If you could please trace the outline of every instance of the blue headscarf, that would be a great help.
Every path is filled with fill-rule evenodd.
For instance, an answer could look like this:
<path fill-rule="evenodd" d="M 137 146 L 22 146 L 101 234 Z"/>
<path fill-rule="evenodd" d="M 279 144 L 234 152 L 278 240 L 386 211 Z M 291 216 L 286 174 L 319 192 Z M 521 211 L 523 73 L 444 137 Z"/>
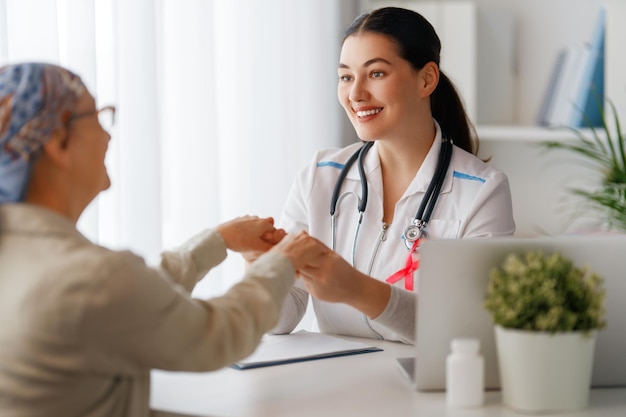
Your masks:
<path fill-rule="evenodd" d="M 29 178 L 33 162 L 39 154 L 43 146 L 50 138 L 52 132 L 63 127 L 73 113 L 78 99 L 85 90 L 85 86 L 77 75 L 59 66 L 43 63 L 21 63 L 0 68 L 0 204 L 22 201 Z"/>

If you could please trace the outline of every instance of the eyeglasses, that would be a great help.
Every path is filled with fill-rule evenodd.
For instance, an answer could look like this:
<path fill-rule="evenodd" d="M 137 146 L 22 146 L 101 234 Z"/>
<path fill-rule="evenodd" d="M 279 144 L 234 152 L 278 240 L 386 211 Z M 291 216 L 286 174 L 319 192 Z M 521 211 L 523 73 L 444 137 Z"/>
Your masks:
<path fill-rule="evenodd" d="M 94 115 L 97 115 L 100 126 L 107 132 L 111 133 L 113 126 L 114 126 L 116 109 L 115 106 L 106 106 L 94 111 L 90 111 L 76 114 L 70 117 L 67 122 L 68 124 L 78 119 Z"/>

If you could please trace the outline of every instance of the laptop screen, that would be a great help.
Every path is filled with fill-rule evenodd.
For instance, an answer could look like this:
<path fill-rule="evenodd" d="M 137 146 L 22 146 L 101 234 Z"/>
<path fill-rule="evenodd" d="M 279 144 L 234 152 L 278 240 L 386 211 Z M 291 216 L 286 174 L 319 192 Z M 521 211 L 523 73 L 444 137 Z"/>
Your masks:
<path fill-rule="evenodd" d="M 482 306 L 491 270 L 500 265 L 508 253 L 541 249 L 547 253 L 560 252 L 571 259 L 578 266 L 587 266 L 605 279 L 606 296 L 605 301 L 607 326 L 597 335 L 592 380 L 592 386 L 626 386 L 626 296 L 626 235 L 590 235 L 531 238 L 509 238 L 442 240 L 426 241 L 420 248 L 420 267 L 417 287 L 418 297 L 415 359 L 413 363 L 414 385 L 418 390 L 445 390 L 445 362 L 453 338 L 472 337 L 480 340 L 482 354 L 485 359 L 485 385 L 487 389 L 498 389 L 500 385 L 493 323 L 490 313 Z M 409 366 L 408 361 L 403 359 L 404 366 Z"/>

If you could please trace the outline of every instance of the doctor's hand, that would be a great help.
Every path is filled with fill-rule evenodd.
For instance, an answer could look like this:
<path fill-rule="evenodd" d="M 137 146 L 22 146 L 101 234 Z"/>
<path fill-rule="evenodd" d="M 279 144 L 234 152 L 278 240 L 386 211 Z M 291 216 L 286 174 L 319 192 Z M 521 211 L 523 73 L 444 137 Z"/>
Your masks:
<path fill-rule="evenodd" d="M 312 237 L 304 230 L 299 232 L 286 235 L 283 239 L 270 250 L 270 252 L 279 252 L 290 260 L 296 272 L 304 268 L 311 268 L 316 267 L 322 264 L 324 258 L 333 252 L 328 247 L 318 240 Z"/>
<path fill-rule="evenodd" d="M 274 226 L 274 219 L 270 217 L 266 218 L 260 218 L 257 216 L 242 216 L 221 224 L 215 228 L 224 240 L 228 249 L 237 252 L 249 252 L 264 253 L 281 240 L 287 233 L 282 229 L 276 229 Z"/>
<path fill-rule="evenodd" d="M 371 318 L 375 318 L 381 314 L 388 304 L 391 292 L 390 286 L 384 282 L 379 281 L 359 271 L 351 265 L 343 258 L 332 250 L 328 255 L 322 258 L 321 262 L 309 265 L 299 270 L 299 274 L 308 292 L 317 299 L 328 302 L 340 302 L 350 305 Z"/>

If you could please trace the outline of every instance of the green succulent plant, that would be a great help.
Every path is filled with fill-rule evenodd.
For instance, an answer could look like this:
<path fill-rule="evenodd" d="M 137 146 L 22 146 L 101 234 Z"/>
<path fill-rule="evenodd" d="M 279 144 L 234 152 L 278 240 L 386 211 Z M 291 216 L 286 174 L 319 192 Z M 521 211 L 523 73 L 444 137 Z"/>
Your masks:
<path fill-rule="evenodd" d="M 602 127 L 598 129 L 591 127 L 584 129 L 569 128 L 575 133 L 577 139 L 573 142 L 553 141 L 542 142 L 542 146 L 551 149 L 562 149 L 582 156 L 591 162 L 593 166 L 597 167 L 600 175 L 600 186 L 592 191 L 575 188 L 569 190 L 575 195 L 583 197 L 591 206 L 605 216 L 607 227 L 611 229 L 626 232 L 626 154 L 624 142 L 626 138 L 622 131 L 618 114 L 613 103 L 607 100 L 613 115 L 611 128 L 608 124 L 605 112 L 601 112 Z"/>
<path fill-rule="evenodd" d="M 590 273 L 587 267 L 577 268 L 572 261 L 558 252 L 547 255 L 538 250 L 522 254 L 512 253 L 507 256 L 501 266 L 491 271 L 487 292 L 484 301 L 484 306 L 492 315 L 494 323 L 505 328 L 550 332 L 586 331 L 603 328 L 606 324 L 604 306 L 605 291 L 603 287 L 603 278 L 594 273 Z"/>

